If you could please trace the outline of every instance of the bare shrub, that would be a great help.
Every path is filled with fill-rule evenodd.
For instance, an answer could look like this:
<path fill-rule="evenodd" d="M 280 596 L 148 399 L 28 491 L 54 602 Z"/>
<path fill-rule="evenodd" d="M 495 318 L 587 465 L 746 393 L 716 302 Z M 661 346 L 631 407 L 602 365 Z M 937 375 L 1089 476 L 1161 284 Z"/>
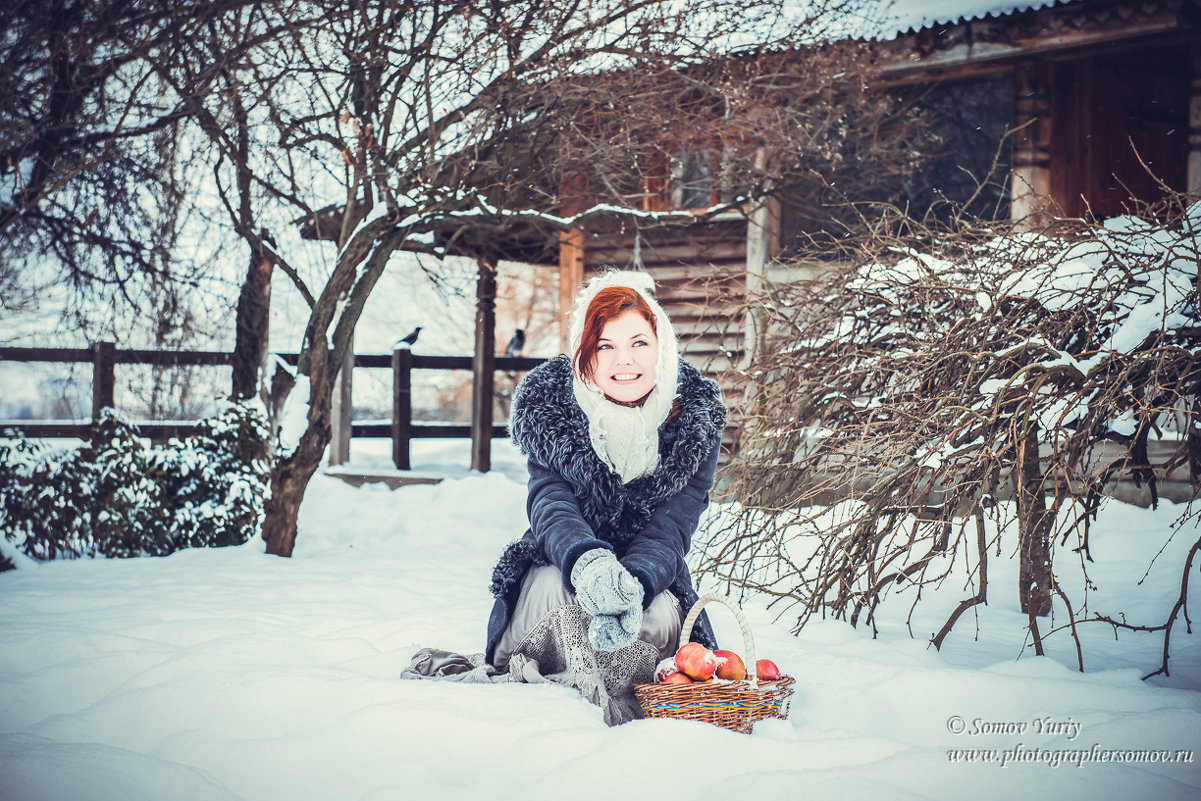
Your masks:
<path fill-rule="evenodd" d="M 751 305 L 765 332 L 762 351 L 744 375 L 746 426 L 729 476 L 741 509 L 705 545 L 703 570 L 711 576 L 776 597 L 776 607 L 797 613 L 797 630 L 815 615 L 873 627 L 880 603 L 909 604 L 909 622 L 925 589 L 966 568 L 966 595 L 931 640 L 939 648 L 963 613 L 987 600 L 989 557 L 1020 559 L 1019 598 L 1035 652 L 1043 653 L 1039 622 L 1058 598 L 1066 607 L 1071 632 L 1084 620 L 1164 634 L 1163 674 L 1173 622 L 1186 610 L 1188 580 L 1201 540 L 1190 549 L 1181 570 L 1180 599 L 1164 623 L 1128 624 L 1120 610 L 1093 610 L 1087 596 L 1091 522 L 1122 479 L 1148 490 L 1152 506 L 1168 488 L 1185 504 L 1172 535 L 1196 537 L 1194 498 L 1201 487 L 1201 337 L 1197 311 L 1201 208 L 1177 196 L 1145 218 L 1123 217 L 1103 223 L 1059 219 L 1042 229 L 960 220 L 952 230 L 926 229 L 900 217 L 881 218 L 869 233 L 819 255 L 826 272 L 819 279 L 768 283 Z M 1078 560 L 1085 577 L 1085 596 L 1071 598 L 1055 577 L 1062 559 Z M 1153 465 L 1148 449 L 1162 453 Z"/>

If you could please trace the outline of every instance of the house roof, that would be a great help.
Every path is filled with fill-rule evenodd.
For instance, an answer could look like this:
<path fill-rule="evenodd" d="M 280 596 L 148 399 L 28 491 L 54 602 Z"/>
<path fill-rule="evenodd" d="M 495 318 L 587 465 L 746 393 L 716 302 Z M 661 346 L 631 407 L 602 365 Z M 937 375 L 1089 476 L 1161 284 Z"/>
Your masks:
<path fill-rule="evenodd" d="M 996 18 L 1027 11 L 1084 2 L 1084 0 L 873 0 L 865 6 L 861 39 L 891 40 L 905 34 L 936 26 L 990 18 Z"/>
<path fill-rule="evenodd" d="M 867 15 L 874 6 L 879 13 L 873 30 L 862 24 L 854 38 L 877 41 L 893 58 L 883 69 L 884 81 L 899 82 L 980 75 L 1030 57 L 1120 47 L 1179 44 L 1194 41 L 1198 31 L 1197 14 L 1201 9 L 1200 0 L 960 0 L 867 0 Z"/>

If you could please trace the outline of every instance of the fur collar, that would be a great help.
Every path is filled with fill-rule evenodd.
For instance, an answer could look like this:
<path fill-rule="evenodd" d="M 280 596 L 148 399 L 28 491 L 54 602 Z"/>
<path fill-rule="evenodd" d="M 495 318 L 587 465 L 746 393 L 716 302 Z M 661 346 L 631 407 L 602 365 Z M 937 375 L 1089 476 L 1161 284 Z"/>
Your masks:
<path fill-rule="evenodd" d="M 548 361 L 528 374 L 515 393 L 510 422 L 510 437 L 525 456 L 560 473 L 570 483 L 585 518 L 597 536 L 616 545 L 625 544 L 647 523 L 656 504 L 678 493 L 700 467 L 711 446 L 725 425 L 726 413 L 717 384 L 682 359 L 678 361 L 677 398 L 678 413 L 659 428 L 659 464 L 652 473 L 623 484 L 617 474 L 599 458 L 591 444 L 588 420 L 574 397 L 570 361 L 565 355 Z"/>

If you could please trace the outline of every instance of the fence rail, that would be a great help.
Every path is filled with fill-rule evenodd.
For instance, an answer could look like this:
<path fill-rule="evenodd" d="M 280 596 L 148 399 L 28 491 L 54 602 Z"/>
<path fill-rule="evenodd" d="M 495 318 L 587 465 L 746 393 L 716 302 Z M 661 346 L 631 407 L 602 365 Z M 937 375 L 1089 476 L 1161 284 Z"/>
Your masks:
<path fill-rule="evenodd" d="M 118 349 L 112 342 L 96 342 L 88 349 L 73 348 L 0 347 L 0 362 L 92 363 L 92 421 L 52 422 L 21 420 L 0 420 L 0 430 L 14 429 L 29 437 L 69 437 L 88 438 L 91 425 L 105 407 L 114 407 L 115 368 L 117 364 L 146 364 L 160 366 L 231 366 L 233 353 L 223 351 L 190 351 L 139 349 Z M 416 369 L 449 370 L 473 370 L 473 357 L 420 355 L 399 347 L 390 354 L 354 354 L 354 366 L 364 368 L 389 368 L 393 374 L 393 404 L 391 421 L 350 423 L 350 437 L 388 437 L 392 439 L 394 464 L 400 469 L 411 469 L 410 441 L 419 438 L 472 438 L 474 426 L 470 424 L 417 422 L 412 419 L 411 399 L 412 371 Z M 144 421 L 134 423 L 142 435 L 155 439 L 189 435 L 197 430 L 197 423 L 188 421 Z M 517 357 L 494 357 L 494 371 L 527 372 L 546 360 L 541 358 Z M 507 436 L 506 427 L 494 424 L 490 429 L 492 438 Z M 298 353 L 276 354 L 290 365 L 297 365 Z"/>

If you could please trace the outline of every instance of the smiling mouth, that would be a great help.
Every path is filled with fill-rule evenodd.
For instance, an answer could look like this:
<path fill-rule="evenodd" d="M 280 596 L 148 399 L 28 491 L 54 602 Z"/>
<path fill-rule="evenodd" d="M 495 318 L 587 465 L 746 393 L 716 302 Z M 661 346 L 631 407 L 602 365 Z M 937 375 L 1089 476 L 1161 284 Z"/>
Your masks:
<path fill-rule="evenodd" d="M 629 383 L 637 380 L 641 378 L 641 374 L 618 374 L 611 377 L 614 382 L 623 383 Z"/>

